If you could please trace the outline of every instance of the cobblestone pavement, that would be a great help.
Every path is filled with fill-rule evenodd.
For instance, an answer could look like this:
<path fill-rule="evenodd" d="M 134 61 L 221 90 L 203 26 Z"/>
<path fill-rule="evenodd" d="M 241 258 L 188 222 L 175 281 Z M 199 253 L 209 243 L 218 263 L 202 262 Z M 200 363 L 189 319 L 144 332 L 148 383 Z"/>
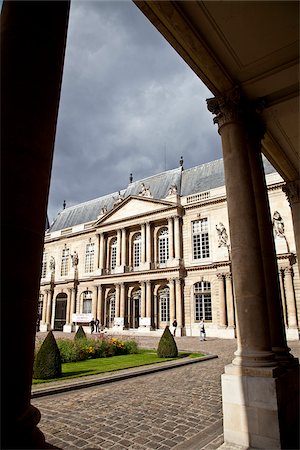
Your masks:
<path fill-rule="evenodd" d="M 188 450 L 197 449 L 214 450 L 223 443 L 221 393 L 220 377 L 224 370 L 224 366 L 231 361 L 236 347 L 236 341 L 230 340 L 210 339 L 201 343 L 198 338 L 182 337 L 176 339 L 179 350 L 189 350 L 217 354 L 218 358 L 179 368 L 142 376 L 132 379 L 32 400 L 32 404 L 40 409 L 42 416 L 40 427 L 46 437 L 47 442 L 63 450 L 88 449 L 118 450 L 127 449 L 144 450 L 167 449 Z M 138 337 L 137 339 L 142 347 L 156 348 L 159 338 Z M 294 355 L 299 356 L 300 344 L 296 341 L 292 346 Z"/>

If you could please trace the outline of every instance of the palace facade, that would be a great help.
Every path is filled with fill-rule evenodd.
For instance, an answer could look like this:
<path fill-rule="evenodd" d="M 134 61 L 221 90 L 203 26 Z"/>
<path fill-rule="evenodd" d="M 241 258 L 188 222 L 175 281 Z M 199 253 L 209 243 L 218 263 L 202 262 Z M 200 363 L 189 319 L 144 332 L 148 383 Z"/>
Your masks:
<path fill-rule="evenodd" d="M 39 303 L 39 326 L 41 331 L 52 329 L 71 333 L 82 323 L 88 332 L 91 318 L 99 318 L 101 329 L 117 333 L 148 333 L 161 334 L 166 325 L 171 325 L 175 317 L 178 323 L 177 335 L 198 336 L 200 319 L 205 318 L 207 336 L 230 338 L 236 337 L 235 299 L 231 273 L 230 236 L 227 209 L 223 163 L 222 159 L 184 170 L 182 159 L 179 167 L 138 181 L 133 181 L 132 176 L 126 189 L 78 205 L 63 209 L 46 232 L 45 237 Z M 298 326 L 300 319 L 300 290 L 299 275 L 295 255 L 296 251 L 290 207 L 282 188 L 285 183 L 268 162 L 264 160 L 266 178 L 277 258 L 284 320 L 288 339 L 299 339 Z"/>

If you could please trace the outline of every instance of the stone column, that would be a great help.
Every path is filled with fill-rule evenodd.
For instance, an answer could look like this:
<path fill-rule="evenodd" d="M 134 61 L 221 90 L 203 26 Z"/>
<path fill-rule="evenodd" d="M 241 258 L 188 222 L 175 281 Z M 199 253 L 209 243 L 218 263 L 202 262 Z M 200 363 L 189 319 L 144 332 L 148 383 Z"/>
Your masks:
<path fill-rule="evenodd" d="M 219 287 L 219 315 L 220 313 L 219 320 L 219 324 L 220 328 L 226 328 L 227 323 L 226 322 L 226 306 L 225 299 L 224 280 L 224 274 L 220 273 L 217 274 L 217 275 Z"/>
<path fill-rule="evenodd" d="M 291 209 L 293 223 L 295 240 L 297 256 L 299 275 L 300 273 L 300 263 L 299 265 L 300 257 L 300 183 L 299 179 L 294 181 L 288 182 L 282 188 L 286 195 L 290 205 Z"/>
<path fill-rule="evenodd" d="M 119 267 L 121 263 L 121 231 L 119 228 L 117 231 L 117 247 L 116 262 L 116 266 Z"/>
<path fill-rule="evenodd" d="M 121 283 L 120 286 L 120 317 L 124 319 L 125 315 L 125 283 Z"/>
<path fill-rule="evenodd" d="M 261 143 L 265 130 L 258 114 L 252 114 L 248 119 L 248 137 L 249 159 L 256 206 L 259 233 L 263 266 L 268 313 L 270 329 L 271 346 L 277 360 L 281 363 L 287 363 L 294 358 L 289 354 L 289 350 L 286 339 L 279 282 L 277 261 L 268 195 L 261 155 Z"/>
<path fill-rule="evenodd" d="M 105 244 L 104 238 L 104 234 L 102 233 L 100 233 L 99 238 L 100 242 L 99 243 L 99 267 L 101 271 L 101 275 L 103 273 L 104 265 L 105 257 L 104 259 L 105 253 L 105 248 L 104 244 Z"/>
<path fill-rule="evenodd" d="M 141 282 L 141 318 L 145 318 L 146 316 L 146 289 L 145 282 Z"/>
<path fill-rule="evenodd" d="M 58 294 L 59 293 L 54 290 L 52 302 L 51 320 L 51 329 L 54 329 L 55 318 L 56 304 L 56 299 Z"/>
<path fill-rule="evenodd" d="M 177 216 L 175 216 L 174 221 L 174 235 L 175 253 L 175 258 L 179 260 L 181 259 L 181 241 L 180 222 L 180 218 Z"/>
<path fill-rule="evenodd" d="M 234 302 L 233 295 L 232 276 L 230 272 L 225 274 L 226 295 L 227 314 L 228 326 L 230 328 L 234 328 L 235 326 Z"/>
<path fill-rule="evenodd" d="M 71 294 L 72 288 L 68 288 L 67 291 L 67 298 L 66 315 L 66 324 L 69 325 L 70 323 L 70 312 Z"/>
<path fill-rule="evenodd" d="M 46 312 L 48 297 L 48 290 L 44 290 L 46 291 L 43 291 L 43 301 L 42 318 L 42 324 L 45 324 L 46 320 Z"/>
<path fill-rule="evenodd" d="M 104 324 L 104 314 L 103 295 L 103 289 L 101 284 L 99 284 L 98 287 L 97 307 L 97 318 L 98 318 L 100 322 L 100 326 L 103 326 Z"/>
<path fill-rule="evenodd" d="M 177 326 L 179 334 L 180 337 L 183 325 L 183 316 L 182 312 L 183 308 L 182 295 L 182 290 L 181 279 L 179 278 L 175 280 L 176 288 L 176 314 Z"/>
<path fill-rule="evenodd" d="M 70 323 L 73 324 L 73 319 L 72 317 L 75 312 L 76 306 L 76 288 L 71 288 L 71 295 L 70 312 Z"/>
<path fill-rule="evenodd" d="M 170 299 L 170 323 L 171 325 L 175 318 L 175 292 L 174 283 L 174 279 L 170 279 L 169 281 Z"/>
<path fill-rule="evenodd" d="M 284 323 L 287 328 L 288 323 L 287 322 L 287 316 L 286 305 L 284 287 L 284 270 L 281 268 L 279 271 L 280 293 L 281 291 L 282 307 L 283 309 Z"/>
<path fill-rule="evenodd" d="M 247 113 L 247 106 L 243 104 L 238 91 L 234 90 L 227 94 L 207 101 L 209 110 L 217 115 L 214 120 L 218 125 L 222 141 L 223 157 L 231 242 L 232 268 L 235 287 L 236 304 L 239 330 L 238 335 L 238 348 L 232 364 L 246 366 L 269 366 L 274 364 L 274 354 L 271 350 L 270 330 L 268 318 L 268 309 L 265 288 L 264 269 L 262 259 L 254 191 L 249 160 L 247 135 L 245 125 Z M 253 327 L 256 323 L 254 332 Z"/>
<path fill-rule="evenodd" d="M 126 262 L 127 258 L 126 249 L 127 248 L 126 243 L 126 229 L 124 228 L 122 228 L 122 243 L 121 260 L 121 264 L 124 268 L 126 266 Z"/>
<path fill-rule="evenodd" d="M 174 258 L 174 246 L 173 225 L 173 218 L 171 217 L 169 218 L 168 219 L 168 230 L 169 248 L 169 258 L 172 259 Z"/>
<path fill-rule="evenodd" d="M 146 245 L 145 238 L 145 230 L 146 226 L 144 222 L 142 225 L 141 223 L 141 263 L 144 264 L 145 262 L 145 243 Z"/>
<path fill-rule="evenodd" d="M 47 305 L 46 318 L 46 322 L 47 326 L 50 326 L 51 320 L 51 313 L 52 307 L 51 309 L 52 303 L 52 292 L 53 291 L 49 290 L 46 292 L 48 293 L 47 298 Z"/>
<path fill-rule="evenodd" d="M 98 299 L 97 292 L 97 288 L 98 287 L 94 286 L 90 289 L 92 293 L 92 314 L 94 319 L 96 319 L 97 315 L 97 297 Z"/>
<path fill-rule="evenodd" d="M 152 310 L 152 306 L 151 289 L 151 281 L 146 281 L 146 317 L 151 320 L 150 321 L 149 327 L 151 324 Z"/>
<path fill-rule="evenodd" d="M 151 260 L 151 226 L 150 222 L 147 222 L 146 225 L 146 261 L 150 266 Z"/>
<path fill-rule="evenodd" d="M 116 284 L 115 287 L 115 291 L 116 295 L 115 300 L 116 304 L 115 313 L 115 317 L 120 317 L 120 284 Z"/>
<path fill-rule="evenodd" d="M 296 309 L 294 292 L 293 283 L 293 271 L 292 267 L 286 267 L 284 271 L 285 277 L 284 279 L 287 308 L 287 315 L 288 327 L 291 328 L 297 328 L 297 314 Z"/>
<path fill-rule="evenodd" d="M 2 6 L 1 17 L 1 98 L 2 107 L 5 112 L 1 117 L 1 169 L 2 197 L 1 201 L 2 233 L 2 244 L 1 251 L 4 262 L 1 276 L 3 292 L 10 292 L 10 296 L 1 296 L 2 336 L 9 336 L 10 347 L 18 349 L 18 370 L 4 370 L 1 377 L 2 387 L 1 405 L 3 409 L 1 429 L 2 433 L 1 440 L 2 448 L 45 448 L 44 436 L 36 426 L 40 419 L 40 412 L 30 404 L 37 305 L 39 291 L 47 206 L 57 118 L 61 85 L 70 2 L 13 2 L 5 1 Z M 15 353 L 4 348 L 6 339 L 1 352 L 3 367 L 12 368 L 15 363 Z M 11 333 L 11 316 L 13 310 L 21 320 Z"/>

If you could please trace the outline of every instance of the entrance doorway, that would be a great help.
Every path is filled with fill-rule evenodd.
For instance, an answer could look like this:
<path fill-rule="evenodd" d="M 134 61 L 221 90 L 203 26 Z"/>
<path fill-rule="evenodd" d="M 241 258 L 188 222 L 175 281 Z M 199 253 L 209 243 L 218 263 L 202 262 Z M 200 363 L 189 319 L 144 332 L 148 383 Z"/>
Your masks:
<path fill-rule="evenodd" d="M 66 322 L 66 317 L 67 299 L 67 295 L 63 293 L 59 294 L 56 299 L 55 315 L 54 326 L 54 330 L 58 331 L 62 331 L 64 326 Z"/>
<path fill-rule="evenodd" d="M 139 328 L 141 311 L 141 289 L 134 291 L 132 294 L 131 308 L 130 317 L 130 328 Z"/>

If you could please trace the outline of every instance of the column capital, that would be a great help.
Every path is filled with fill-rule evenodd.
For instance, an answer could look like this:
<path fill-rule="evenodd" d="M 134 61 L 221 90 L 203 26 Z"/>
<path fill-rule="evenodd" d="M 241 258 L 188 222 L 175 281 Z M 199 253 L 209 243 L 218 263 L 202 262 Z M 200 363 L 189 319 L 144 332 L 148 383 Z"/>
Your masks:
<path fill-rule="evenodd" d="M 213 98 L 207 99 L 207 107 L 210 112 L 215 115 L 213 122 L 218 125 L 219 133 L 222 126 L 231 123 L 238 123 L 244 126 L 249 138 L 255 138 L 261 140 L 265 133 L 265 127 L 258 113 L 264 106 L 262 101 L 256 101 L 256 104 L 250 104 L 243 96 L 238 86 L 220 95 Z"/>
<path fill-rule="evenodd" d="M 218 279 L 219 280 L 223 280 L 225 275 L 224 273 L 217 273 L 216 275 Z"/>
<path fill-rule="evenodd" d="M 295 203 L 299 203 L 300 201 L 300 180 L 293 180 L 295 181 L 288 182 L 282 187 L 282 191 L 285 193 L 290 206 Z"/>
<path fill-rule="evenodd" d="M 289 267 L 286 267 L 283 269 L 285 274 L 288 274 L 293 275 L 293 268 L 291 266 L 287 266 Z"/>
<path fill-rule="evenodd" d="M 225 276 L 226 279 L 232 279 L 232 275 L 229 271 L 229 273 L 226 273 Z"/>

